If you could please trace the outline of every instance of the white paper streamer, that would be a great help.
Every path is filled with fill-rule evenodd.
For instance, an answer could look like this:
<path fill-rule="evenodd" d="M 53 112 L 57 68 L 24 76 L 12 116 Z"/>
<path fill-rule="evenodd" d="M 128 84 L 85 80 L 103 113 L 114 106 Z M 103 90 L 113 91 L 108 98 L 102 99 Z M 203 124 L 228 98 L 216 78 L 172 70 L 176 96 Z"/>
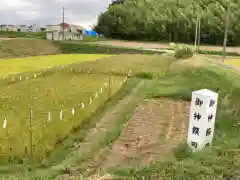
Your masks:
<path fill-rule="evenodd" d="M 85 108 L 83 101 L 81 104 L 81 108 L 84 109 L 84 106 Z"/>
<path fill-rule="evenodd" d="M 95 98 L 98 98 L 98 93 L 96 91 Z"/>
<path fill-rule="evenodd" d="M 4 130 L 7 126 L 7 120 L 5 116 L 3 123 L 3 128 Z"/>
<path fill-rule="evenodd" d="M 130 68 L 129 74 L 131 74 L 132 70 Z"/>
<path fill-rule="evenodd" d="M 36 76 L 38 75 L 34 74 L 34 78 L 38 77 Z"/>
<path fill-rule="evenodd" d="M 103 92 L 103 88 L 101 88 L 100 90 L 101 94 Z"/>
<path fill-rule="evenodd" d="M 75 109 L 73 107 L 72 109 L 72 115 L 76 114 L 75 113 Z"/>
<path fill-rule="evenodd" d="M 90 104 L 92 104 L 92 98 L 90 96 L 89 103 Z"/>
<path fill-rule="evenodd" d="M 13 81 L 15 81 L 15 77 L 13 75 L 12 80 Z"/>
<path fill-rule="evenodd" d="M 22 79 L 21 75 L 19 78 L 20 82 Z"/>
<path fill-rule="evenodd" d="M 26 80 L 28 80 L 28 76 L 27 75 Z"/>
<path fill-rule="evenodd" d="M 51 121 L 52 120 L 51 113 L 52 112 L 48 112 L 48 121 Z"/>
<path fill-rule="evenodd" d="M 64 119 L 63 118 L 63 111 L 61 109 L 60 114 L 60 120 Z"/>

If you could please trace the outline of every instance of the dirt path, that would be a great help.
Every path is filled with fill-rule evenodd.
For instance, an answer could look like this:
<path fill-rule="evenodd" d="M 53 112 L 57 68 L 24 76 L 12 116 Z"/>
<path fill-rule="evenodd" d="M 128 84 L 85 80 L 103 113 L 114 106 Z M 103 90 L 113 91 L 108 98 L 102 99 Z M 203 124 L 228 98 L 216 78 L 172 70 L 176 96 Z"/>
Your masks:
<path fill-rule="evenodd" d="M 73 150 L 75 154 L 72 158 L 68 159 L 67 158 L 65 162 L 57 166 L 51 168 L 53 169 L 57 169 L 62 168 L 63 165 L 67 165 L 71 172 L 71 175 L 68 174 L 63 176 L 67 179 L 71 178 L 71 179 L 77 176 L 80 166 L 77 165 L 80 164 L 86 160 L 88 160 L 93 155 L 99 151 L 99 147 L 101 147 L 101 144 L 106 137 L 107 131 L 111 131 L 114 126 L 116 126 L 116 122 L 121 118 L 122 112 L 127 111 L 123 109 L 128 108 L 128 104 L 137 103 L 137 97 L 139 89 L 144 85 L 144 81 L 141 81 L 133 90 L 129 95 L 124 98 L 114 107 L 107 112 L 106 113 L 100 120 L 96 125 L 96 127 L 89 131 L 89 132 L 87 136 L 84 141 L 78 144 L 76 144 L 74 149 Z M 76 163 L 75 158 L 79 159 Z"/>
<path fill-rule="evenodd" d="M 185 140 L 188 126 L 188 122 L 189 102 L 181 101 L 177 101 L 166 99 L 162 99 L 158 100 L 148 100 L 138 106 L 135 111 L 131 119 L 129 120 L 119 138 L 112 144 L 111 148 L 103 150 L 94 158 L 82 164 L 82 169 L 87 169 L 89 175 L 99 170 L 104 170 L 111 167 L 122 166 L 132 166 L 144 164 L 147 164 L 155 160 L 164 160 L 172 157 L 171 150 L 176 147 Z"/>
<path fill-rule="evenodd" d="M 161 43 L 143 42 L 126 41 L 114 40 L 110 40 L 106 41 L 90 42 L 93 43 L 103 45 L 119 46 L 126 47 L 142 48 L 159 49 L 164 49 L 169 48 L 169 44 L 167 43 Z M 209 46 L 201 45 L 200 48 L 202 50 L 220 51 L 222 51 L 223 48 L 220 46 Z M 240 47 L 227 47 L 227 51 L 230 52 L 235 52 L 240 53 Z"/>

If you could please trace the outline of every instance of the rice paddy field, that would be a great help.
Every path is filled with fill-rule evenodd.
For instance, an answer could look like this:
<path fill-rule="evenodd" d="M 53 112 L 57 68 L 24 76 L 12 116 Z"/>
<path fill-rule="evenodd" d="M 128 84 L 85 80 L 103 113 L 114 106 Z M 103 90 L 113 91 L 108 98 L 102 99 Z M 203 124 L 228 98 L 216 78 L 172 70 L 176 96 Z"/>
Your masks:
<path fill-rule="evenodd" d="M 0 164 L 16 163 L 19 164 L 33 158 L 34 162 L 40 162 L 50 154 L 59 142 L 72 133 L 75 128 L 81 126 L 81 123 L 105 103 L 108 98 L 116 94 L 125 83 L 130 72 L 134 75 L 138 72 L 147 71 L 161 75 L 164 75 L 166 69 L 173 59 L 167 56 L 155 55 L 147 56 L 149 55 L 99 55 L 76 54 L 72 55 L 39 56 L 26 58 L 5 60 L 0 61 L 0 67 L 3 67 L 0 76 L 5 77 L 0 80 L 0 146 Z"/>
<path fill-rule="evenodd" d="M 23 58 L 5 59 L 0 60 L 0 78 L 2 75 L 2 77 L 6 76 L 20 73 L 25 72 L 38 70 L 53 66 L 65 65 L 69 64 L 85 62 L 92 61 L 94 61 L 98 59 L 106 57 L 110 57 L 112 55 L 94 54 L 62 54 L 60 55 L 36 56 Z"/>
<path fill-rule="evenodd" d="M 227 59 L 225 62 L 225 64 L 234 66 L 235 67 L 239 68 L 240 66 L 240 58 L 230 58 L 232 59 Z"/>
<path fill-rule="evenodd" d="M 84 61 L 95 61 L 96 59 L 106 57 L 105 55 L 59 55 L 55 56 L 37 57 L 0 61 L 1 72 L 0 77 L 8 73 L 14 77 L 23 77 L 24 72 L 38 75 L 34 77 L 26 76 L 23 80 L 1 79 L 0 100 L 0 160 L 1 164 L 12 163 L 20 163 L 25 159 L 29 159 L 32 153 L 35 161 L 41 161 L 47 154 L 53 150 L 56 144 L 71 133 L 73 129 L 79 126 L 83 120 L 90 116 L 96 110 L 111 96 L 115 94 L 124 84 L 126 80 L 126 76 L 118 76 L 103 74 L 87 73 L 83 73 L 79 70 L 75 71 L 69 71 L 70 67 L 66 66 L 67 70 L 59 71 L 53 67 L 61 65 L 82 63 Z M 39 69 L 48 67 L 53 66 L 44 73 L 39 73 Z"/>

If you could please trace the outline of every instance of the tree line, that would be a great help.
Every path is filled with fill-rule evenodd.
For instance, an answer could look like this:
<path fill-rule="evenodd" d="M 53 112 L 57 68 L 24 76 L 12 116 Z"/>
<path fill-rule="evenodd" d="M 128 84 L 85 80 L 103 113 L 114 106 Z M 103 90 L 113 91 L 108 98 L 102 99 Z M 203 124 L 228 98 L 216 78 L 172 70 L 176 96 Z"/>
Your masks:
<path fill-rule="evenodd" d="M 200 35 L 201 39 L 201 43 L 205 44 L 222 45 L 224 36 L 225 23 L 228 4 L 228 0 L 123 0 L 119 0 L 119 3 L 115 3 L 109 6 L 106 12 L 100 14 L 98 21 L 94 28 L 95 31 L 107 37 L 131 40 L 161 41 L 190 43 L 194 42 L 197 17 L 200 17 L 201 31 Z M 230 18 L 228 38 L 228 45 L 234 45 L 232 46 L 240 45 L 240 0 L 231 0 L 230 9 Z"/>

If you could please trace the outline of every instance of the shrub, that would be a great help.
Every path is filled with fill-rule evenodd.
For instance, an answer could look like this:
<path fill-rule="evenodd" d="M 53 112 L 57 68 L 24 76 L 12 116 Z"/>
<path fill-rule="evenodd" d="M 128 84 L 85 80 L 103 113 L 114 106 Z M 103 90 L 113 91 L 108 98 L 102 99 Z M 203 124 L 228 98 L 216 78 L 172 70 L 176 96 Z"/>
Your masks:
<path fill-rule="evenodd" d="M 152 79 L 153 78 L 153 74 L 149 72 L 138 72 L 137 74 L 136 72 L 136 77 L 144 79 Z"/>
<path fill-rule="evenodd" d="M 193 56 L 193 51 L 189 46 L 183 45 L 177 45 L 174 50 L 175 50 L 175 52 L 174 57 L 178 59 L 185 59 L 189 58 Z"/>
<path fill-rule="evenodd" d="M 170 43 L 169 44 L 169 49 L 171 50 L 175 50 L 177 48 L 177 44 L 176 44 L 172 42 Z"/>

